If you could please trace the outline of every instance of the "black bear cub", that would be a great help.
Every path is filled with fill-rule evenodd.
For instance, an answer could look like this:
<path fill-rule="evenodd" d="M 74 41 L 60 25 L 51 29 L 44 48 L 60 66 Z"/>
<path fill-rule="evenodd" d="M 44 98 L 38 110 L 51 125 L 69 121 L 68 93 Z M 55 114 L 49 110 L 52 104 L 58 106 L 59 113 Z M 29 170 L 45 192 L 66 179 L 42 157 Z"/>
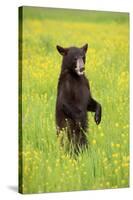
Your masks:
<path fill-rule="evenodd" d="M 86 44 L 80 48 L 75 47 L 65 48 L 57 45 L 57 49 L 59 53 L 63 56 L 60 75 L 58 83 L 57 93 L 56 110 L 56 118 L 57 134 L 59 134 L 62 130 L 66 130 L 66 133 L 69 141 L 73 144 L 75 152 L 79 152 L 80 149 L 87 148 L 88 144 L 86 134 L 88 122 L 87 117 L 87 111 L 95 112 L 94 119 L 97 125 L 101 122 L 101 105 L 97 101 L 93 99 L 91 95 L 89 83 L 84 73 L 85 69 L 86 52 L 88 48 L 88 44 Z"/>

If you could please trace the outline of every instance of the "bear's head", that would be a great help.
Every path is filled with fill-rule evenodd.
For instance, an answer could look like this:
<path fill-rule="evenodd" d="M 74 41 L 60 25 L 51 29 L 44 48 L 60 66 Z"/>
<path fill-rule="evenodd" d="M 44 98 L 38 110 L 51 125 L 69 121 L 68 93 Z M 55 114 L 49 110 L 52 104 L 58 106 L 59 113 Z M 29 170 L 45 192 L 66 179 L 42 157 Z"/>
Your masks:
<path fill-rule="evenodd" d="M 80 48 L 76 47 L 74 47 L 64 48 L 58 45 L 56 47 L 58 51 L 63 57 L 62 66 L 62 70 L 66 69 L 77 74 L 79 76 L 83 75 L 84 73 L 85 67 L 86 53 L 88 48 L 88 44 L 85 44 L 84 46 Z"/>

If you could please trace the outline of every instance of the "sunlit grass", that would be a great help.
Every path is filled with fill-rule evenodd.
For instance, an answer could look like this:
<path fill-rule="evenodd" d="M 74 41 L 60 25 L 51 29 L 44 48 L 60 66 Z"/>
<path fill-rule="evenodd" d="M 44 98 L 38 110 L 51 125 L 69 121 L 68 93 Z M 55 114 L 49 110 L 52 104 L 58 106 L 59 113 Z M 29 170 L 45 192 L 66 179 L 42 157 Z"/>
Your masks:
<path fill-rule="evenodd" d="M 109 23 L 97 21 L 84 21 L 80 22 L 76 21 L 72 22 L 69 20 L 62 21 L 49 18 L 29 18 L 25 16 L 23 23 L 23 42 L 22 85 L 22 131 L 23 139 L 22 144 L 23 148 L 20 154 L 23 160 L 22 165 L 23 172 L 22 175 L 22 193 L 29 193 L 81 190 L 110 188 L 129 187 L 129 51 L 128 24 L 126 21 L 119 23 L 113 20 Z M 64 152 L 59 143 L 56 136 L 55 119 L 55 107 L 58 77 L 60 72 L 61 58 L 55 48 L 57 44 L 64 46 L 69 46 L 74 45 L 79 47 L 88 42 L 89 48 L 87 53 L 86 70 L 86 75 L 90 82 L 92 95 L 100 102 L 103 108 L 102 123 L 98 127 L 94 121 L 94 114 L 89 113 L 89 127 L 88 136 L 89 146 L 88 150 L 80 154 L 77 159 L 72 158 L 69 154 Z"/>

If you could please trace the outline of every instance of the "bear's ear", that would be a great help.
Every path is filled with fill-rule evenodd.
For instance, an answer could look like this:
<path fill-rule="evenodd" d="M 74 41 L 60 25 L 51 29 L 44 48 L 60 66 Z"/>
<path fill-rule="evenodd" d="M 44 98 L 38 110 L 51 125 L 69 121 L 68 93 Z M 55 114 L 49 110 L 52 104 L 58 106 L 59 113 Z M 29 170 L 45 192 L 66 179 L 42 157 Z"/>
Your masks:
<path fill-rule="evenodd" d="M 88 44 L 86 44 L 82 47 L 80 48 L 84 50 L 83 51 L 86 53 L 88 48 Z"/>
<path fill-rule="evenodd" d="M 59 53 L 64 56 L 66 55 L 69 49 L 70 48 L 64 48 L 58 45 L 56 47 Z"/>

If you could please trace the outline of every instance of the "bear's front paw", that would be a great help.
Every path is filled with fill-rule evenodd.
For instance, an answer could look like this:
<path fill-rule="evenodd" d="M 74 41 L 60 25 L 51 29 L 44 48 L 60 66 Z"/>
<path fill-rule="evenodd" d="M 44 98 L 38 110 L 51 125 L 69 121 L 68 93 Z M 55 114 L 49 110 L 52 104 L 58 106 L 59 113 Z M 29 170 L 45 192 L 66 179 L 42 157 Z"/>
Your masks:
<path fill-rule="evenodd" d="M 96 112 L 94 118 L 97 125 L 101 122 L 101 113 L 100 112 Z"/>

